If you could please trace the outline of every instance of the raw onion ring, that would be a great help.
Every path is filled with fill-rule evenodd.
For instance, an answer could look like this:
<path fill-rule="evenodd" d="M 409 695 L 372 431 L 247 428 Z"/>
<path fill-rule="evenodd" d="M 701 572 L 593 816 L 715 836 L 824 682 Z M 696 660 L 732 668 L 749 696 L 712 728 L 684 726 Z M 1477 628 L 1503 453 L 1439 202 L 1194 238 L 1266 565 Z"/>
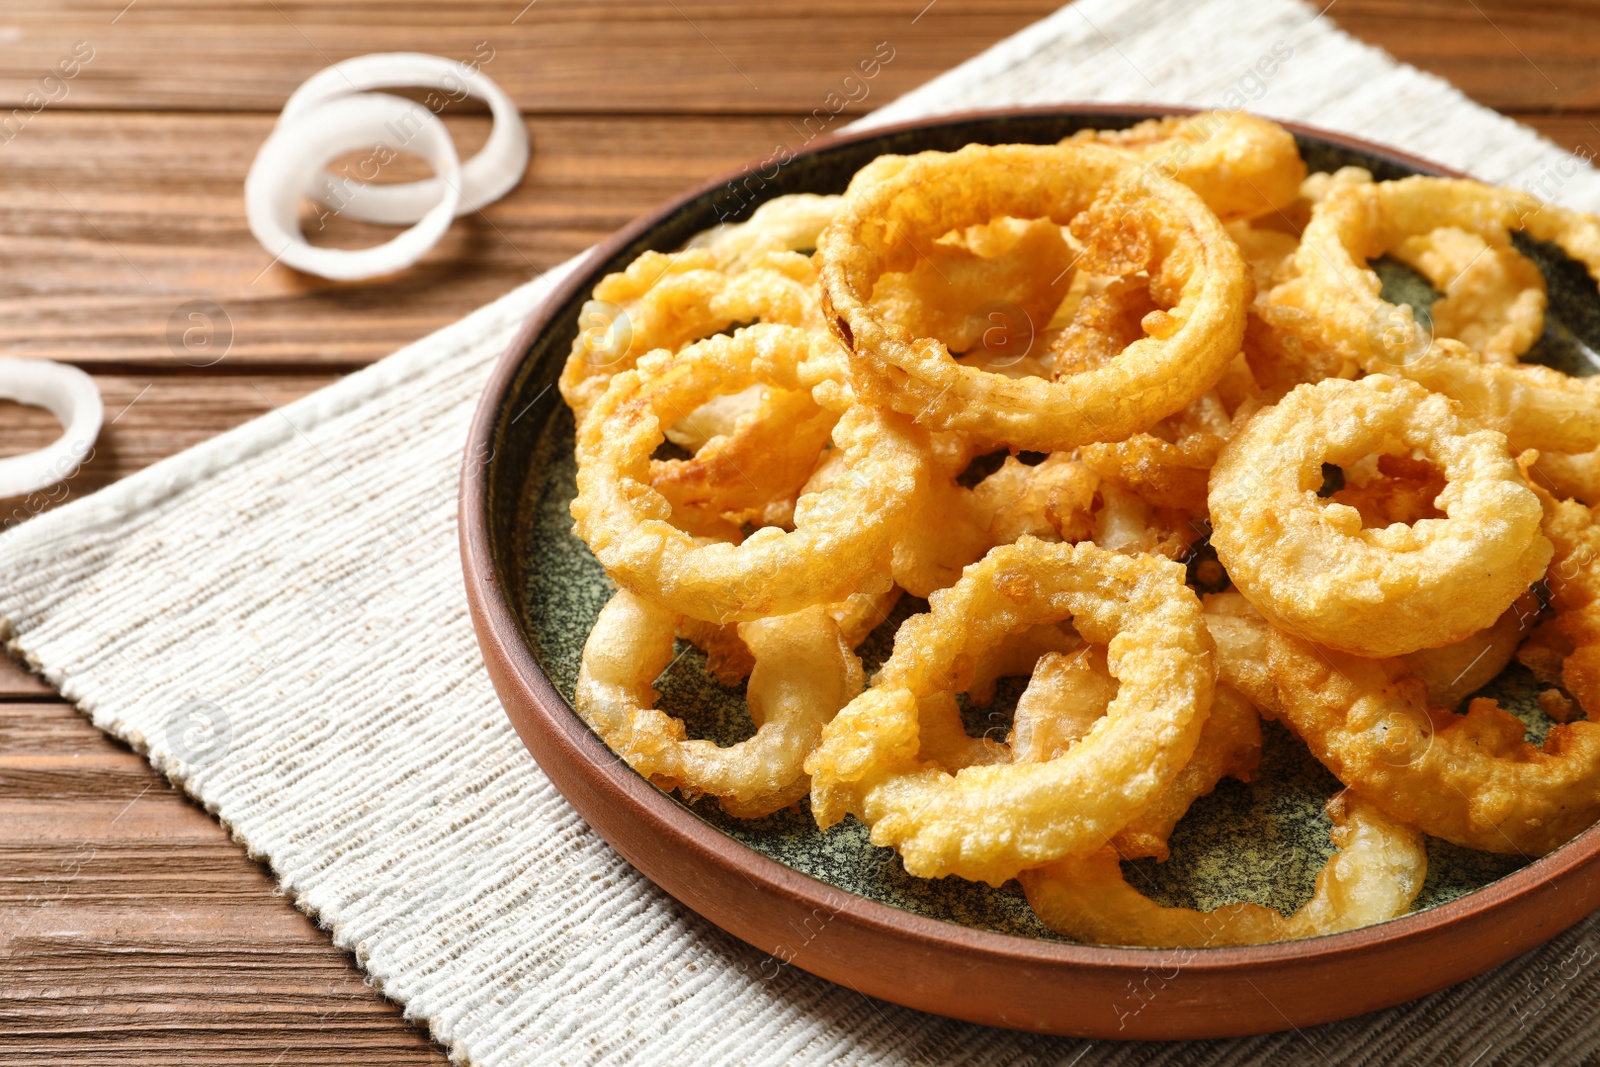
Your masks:
<path fill-rule="evenodd" d="M 460 199 L 461 171 L 454 144 L 441 122 L 421 105 L 388 94 L 364 93 L 330 100 L 302 111 L 293 123 L 275 127 L 253 161 L 245 185 L 247 216 L 252 235 L 278 260 L 298 270 L 336 280 L 356 280 L 393 272 L 417 262 L 449 228 Z M 410 131 L 403 146 L 393 148 L 424 157 L 444 184 L 439 201 L 405 232 L 378 246 L 357 250 L 313 247 L 304 239 L 298 220 L 299 199 L 306 192 L 307 170 L 318 170 L 344 152 L 389 143 L 398 129 Z"/>
<path fill-rule="evenodd" d="M 840 712 L 805 765 L 813 777 L 812 812 L 823 828 L 852 812 L 870 827 L 872 842 L 897 848 L 907 871 L 921 878 L 954 874 L 998 886 L 1024 869 L 1101 847 L 1171 784 L 1195 749 L 1211 701 L 1214 673 L 1212 651 L 1195 597 L 1183 584 L 1182 568 L 1165 560 L 1117 555 L 1090 544 L 1050 544 L 1025 536 L 969 567 L 954 587 L 931 594 L 929 612 L 904 622 L 874 686 Z M 1121 685 L 1102 722 L 1063 758 L 1022 766 L 969 766 L 952 775 L 938 764 L 919 759 L 919 700 L 969 688 L 975 660 L 1014 633 L 1069 617 L 1085 641 L 1108 647 L 1109 668 Z"/>
<path fill-rule="evenodd" d="M 517 105 L 492 79 L 465 64 L 436 55 L 417 53 L 378 53 L 342 60 L 308 78 L 286 101 L 277 126 L 288 127 L 323 103 L 367 90 L 412 87 L 426 87 L 477 98 L 488 104 L 494 119 L 490 135 L 478 153 L 461 166 L 453 184 L 458 194 L 453 213 L 458 216 L 475 211 L 503 197 L 522 179 L 529 159 L 529 141 Z M 448 175 L 424 181 L 384 184 L 338 179 L 324 171 L 305 186 L 308 194 L 343 215 L 373 223 L 407 225 L 420 221 L 447 197 Z"/>
<path fill-rule="evenodd" d="M 933 428 L 965 432 L 978 444 L 1051 452 L 1096 440 L 1119 439 L 1177 411 L 1215 383 L 1239 349 L 1249 280 L 1237 247 L 1202 200 L 1187 187 L 1152 172 L 1129 168 L 1124 155 L 1095 145 L 1074 143 L 1065 146 L 971 145 L 954 153 L 925 153 L 910 160 L 893 177 L 848 195 L 839 217 L 820 235 L 818 248 L 825 310 L 846 347 L 849 382 L 858 398 L 892 407 Z M 884 274 L 911 268 L 920 247 L 952 231 L 1000 217 L 1045 218 L 1067 225 L 1093 206 L 1098 209 L 1075 226 L 1110 259 L 1126 258 L 1129 272 L 1150 267 L 1160 289 L 1174 300 L 1159 322 L 1160 335 L 1138 340 L 1110 365 L 1055 382 L 1009 378 L 957 363 L 940 342 L 891 325 L 869 304 L 873 287 Z"/>
<path fill-rule="evenodd" d="M 1374 374 L 1355 382 L 1332 379 L 1295 388 L 1280 403 L 1257 414 L 1223 449 L 1212 472 L 1208 501 L 1217 556 L 1244 596 L 1275 625 L 1313 641 L 1361 655 L 1391 656 L 1457 641 L 1490 626 L 1543 571 L 1553 549 L 1539 530 L 1542 511 L 1500 435 L 1461 417 L 1451 402 L 1405 379 Z M 1356 509 L 1319 498 L 1325 462 L 1341 466 L 1396 449 L 1420 452 L 1440 469 L 1447 483 L 1437 503 L 1448 517 L 1365 529 Z"/>
<path fill-rule="evenodd" d="M 49 410 L 63 427 L 63 433 L 46 448 L 0 459 L 0 498 L 25 496 L 71 477 L 91 453 L 102 426 L 103 405 L 97 385 L 89 375 L 75 367 L 49 360 L 0 357 L 0 397 Z"/>

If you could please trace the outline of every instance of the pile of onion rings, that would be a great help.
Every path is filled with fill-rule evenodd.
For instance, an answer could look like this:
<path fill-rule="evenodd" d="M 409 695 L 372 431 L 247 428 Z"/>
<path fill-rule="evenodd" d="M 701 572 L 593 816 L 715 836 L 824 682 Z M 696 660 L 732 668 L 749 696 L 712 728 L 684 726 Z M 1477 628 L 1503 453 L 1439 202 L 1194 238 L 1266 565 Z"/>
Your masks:
<path fill-rule="evenodd" d="M 1426 835 L 1485 852 L 1543 855 L 1600 819 L 1600 623 L 1600 391 L 1535 361 L 1550 301 L 1545 279 L 1513 233 L 1559 248 L 1600 279 L 1600 220 L 1475 182 L 1422 178 L 1380 183 L 1358 168 L 1308 175 L 1293 135 L 1259 117 L 1214 113 L 1078 134 L 1054 145 L 984 145 L 873 160 L 840 196 L 782 196 L 673 250 L 647 252 L 594 288 L 559 386 L 577 421 L 576 528 L 617 587 L 586 642 L 575 698 L 579 714 L 622 759 L 658 785 L 750 819 L 800 805 L 824 828 L 854 818 L 914 876 L 1020 884 L 1041 923 L 1073 939 L 1114 944 L 1204 947 L 1313 937 L 1397 918 L 1414 907 L 1427 875 Z M 1204 911 L 1165 906 L 1130 883 L 1127 861 L 1164 862 L 1187 846 L 1173 835 L 1192 806 L 1226 779 L 1254 781 L 1264 760 L 1263 718 L 1279 721 L 1342 784 L 1324 812 L 1333 847 L 1309 899 L 1289 915 L 1247 900 Z M 722 684 L 744 684 L 753 733 L 729 746 L 700 738 L 658 702 L 654 686 L 691 645 Z M 1529 671 L 1549 726 L 1541 743 L 1482 689 L 1507 669 Z M 1434 291 L 1430 317 L 1387 298 L 1374 260 Z M 876 629 L 893 650 L 869 678 L 856 649 Z M 973 731 L 975 707 L 1003 726 Z"/>

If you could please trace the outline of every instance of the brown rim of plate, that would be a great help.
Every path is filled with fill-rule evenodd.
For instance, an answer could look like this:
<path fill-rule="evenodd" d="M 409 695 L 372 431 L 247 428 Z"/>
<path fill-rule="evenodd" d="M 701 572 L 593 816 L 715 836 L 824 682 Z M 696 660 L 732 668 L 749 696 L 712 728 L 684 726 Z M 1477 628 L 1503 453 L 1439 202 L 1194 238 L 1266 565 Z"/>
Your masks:
<path fill-rule="evenodd" d="M 701 185 L 635 221 L 595 247 L 534 310 L 490 375 L 473 420 L 463 462 L 459 507 L 461 551 L 470 612 L 489 673 L 513 723 L 546 775 L 604 839 L 657 885 L 709 920 L 766 953 L 757 977 L 773 977 L 790 964 L 866 994 L 970 1022 L 1059 1035 L 1151 1039 L 1226 1037 L 1303 1027 L 1387 1007 L 1455 984 L 1542 944 L 1600 906 L 1600 825 L 1484 888 L 1419 913 L 1349 932 L 1256 946 L 1179 949 L 1112 947 L 1044 941 L 984 931 L 900 910 L 824 883 L 751 849 L 698 818 L 628 767 L 582 722 L 538 666 L 499 580 L 491 543 L 488 475 L 503 410 L 527 351 L 561 308 L 594 283 L 594 270 L 693 200 L 754 172 L 750 164 Z M 1196 109 L 1164 106 L 1074 104 L 963 113 L 818 138 L 794 156 L 913 130 L 979 120 L 1079 115 L 1123 121 L 1194 113 Z M 1414 156 L 1352 137 L 1285 122 L 1296 133 L 1426 174 L 1465 176 Z"/>

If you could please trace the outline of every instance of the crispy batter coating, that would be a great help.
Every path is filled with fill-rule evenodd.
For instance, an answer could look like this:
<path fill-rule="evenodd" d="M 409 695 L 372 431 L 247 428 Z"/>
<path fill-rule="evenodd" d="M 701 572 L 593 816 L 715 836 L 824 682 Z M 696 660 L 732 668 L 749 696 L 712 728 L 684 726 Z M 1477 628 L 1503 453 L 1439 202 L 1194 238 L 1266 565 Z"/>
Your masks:
<path fill-rule="evenodd" d="M 1212 472 L 1209 500 L 1213 548 L 1239 589 L 1266 618 L 1290 633 L 1359 655 L 1393 656 L 1456 641 L 1490 626 L 1543 571 L 1553 549 L 1540 531 L 1541 505 L 1507 450 L 1504 437 L 1464 419 L 1448 400 L 1404 379 L 1371 374 L 1358 381 L 1329 380 L 1296 388 L 1275 406 L 1259 413 L 1223 450 Z M 1324 464 L 1353 465 L 1368 454 L 1415 450 L 1439 469 L 1447 483 L 1436 502 L 1447 517 L 1365 529 L 1357 509 L 1320 498 Z"/>
<path fill-rule="evenodd" d="M 1600 724 L 1582 722 L 1553 726 L 1542 748 L 1526 742 L 1523 723 L 1487 699 L 1475 699 L 1464 716 L 1428 707 L 1426 685 L 1410 676 L 1401 660 L 1362 658 L 1311 644 L 1254 619 L 1208 613 L 1206 619 L 1218 647 L 1219 677 L 1242 692 L 1265 713 L 1284 721 L 1339 780 L 1394 819 L 1465 847 L 1500 853 L 1542 855 L 1566 842 L 1600 818 Z"/>
<path fill-rule="evenodd" d="M 1451 644 L 1416 651 L 1400 657 L 1408 673 L 1428 687 L 1428 707 L 1455 712 L 1467 697 L 1497 677 L 1511 661 L 1521 644 L 1529 635 L 1540 611 L 1537 597 L 1525 592 L 1491 627 Z"/>
<path fill-rule="evenodd" d="M 578 532 L 616 583 L 677 613 L 717 623 L 751 620 L 845 598 L 885 566 L 928 481 L 930 446 L 926 434 L 902 416 L 866 405 L 853 406 L 834 426 L 833 437 L 847 470 L 828 489 L 802 498 L 795 507 L 793 532 L 766 526 L 740 543 L 701 544 L 670 522 L 670 504 L 649 485 L 651 455 L 663 439 L 662 422 L 718 393 L 738 392 L 757 382 L 777 388 L 795 388 L 796 367 L 809 345 L 808 335 L 798 328 L 759 324 L 694 343 L 679 353 L 658 352 L 616 377 L 578 431 L 578 495 L 571 505 Z M 793 567 L 795 558 L 820 561 L 816 567 Z"/>
<path fill-rule="evenodd" d="M 1560 683 L 1590 718 L 1600 720 L 1600 530 L 1594 510 L 1574 501 L 1558 501 L 1541 490 L 1540 494 L 1544 507 L 1544 530 L 1556 549 L 1546 576 L 1554 619 L 1539 629 L 1540 644 L 1560 654 Z"/>
<path fill-rule="evenodd" d="M 951 587 L 930 596 L 930 613 L 908 619 L 896 636 L 895 651 L 872 686 L 834 719 L 806 766 L 813 777 L 812 812 L 823 827 L 851 812 L 872 828 L 873 843 L 895 847 L 909 872 L 926 878 L 953 874 L 998 885 L 1022 870 L 1068 855 L 1093 851 L 1140 813 L 1174 780 L 1195 749 L 1211 699 L 1214 665 L 1198 602 L 1183 583 L 1182 567 L 1159 559 L 1118 555 L 1089 544 L 1056 545 L 1025 537 L 1016 544 L 995 549 Z M 1070 617 L 1084 640 L 1108 647 L 1108 665 L 1120 688 L 1102 723 L 1066 755 L 1040 764 L 965 767 L 955 773 L 919 757 L 919 700 L 968 688 L 975 659 L 1021 630 Z"/>
<path fill-rule="evenodd" d="M 1330 800 L 1327 811 L 1334 825 L 1331 836 L 1339 851 L 1318 874 L 1313 898 L 1290 917 L 1254 903 L 1236 903 L 1208 912 L 1158 905 L 1125 882 L 1116 850 L 1107 848 L 1085 857 L 1068 858 L 1020 876 L 1032 908 L 1044 923 L 1058 932 L 1089 943 L 1162 947 L 1210 947 L 1283 941 L 1339 932 L 1399 917 L 1409 911 L 1426 878 L 1427 860 L 1422 835 L 1386 817 L 1376 806 L 1349 792 Z"/>
<path fill-rule="evenodd" d="M 672 350 L 726 328 L 732 322 L 714 302 L 728 281 L 709 252 L 690 250 L 675 256 L 653 251 L 644 252 L 623 271 L 605 276 L 579 314 L 579 331 L 559 382 L 560 392 L 580 423 L 591 405 L 600 398 L 615 375 L 636 365 L 641 356 L 660 347 Z"/>
<path fill-rule="evenodd" d="M 835 217 L 842 203 L 841 196 L 801 193 L 777 197 L 762 204 L 744 222 L 721 225 L 705 231 L 689 241 L 686 248 L 708 250 L 719 269 L 729 272 L 742 270 L 772 251 L 803 251 L 814 249 L 818 235 Z"/>
<path fill-rule="evenodd" d="M 872 305 L 888 322 L 936 339 L 952 352 L 964 353 L 974 349 L 995 349 L 994 360 L 1006 359 L 1007 341 L 1030 343 L 1045 328 L 1072 281 L 1074 256 L 1059 225 L 1047 219 L 1027 220 L 1003 217 L 948 234 L 925 246 L 909 270 L 881 274 L 873 288 Z M 986 347 L 986 336 L 997 332 L 1005 337 Z"/>
<path fill-rule="evenodd" d="M 1189 116 L 1145 120 L 1123 131 L 1081 131 L 1070 140 L 1087 140 L 1122 151 L 1194 189 L 1223 221 L 1251 218 L 1286 208 L 1296 200 L 1307 171 L 1292 135 L 1273 122 L 1237 111 L 1211 111 Z"/>
<path fill-rule="evenodd" d="M 1456 339 L 1483 356 L 1486 361 L 1513 365 L 1542 335 L 1548 299 L 1546 281 L 1536 265 L 1510 245 L 1493 246 L 1480 235 L 1454 227 L 1441 227 L 1426 234 L 1407 237 L 1390 254 L 1420 272 L 1442 296 L 1429 309 L 1435 336 Z"/>
<path fill-rule="evenodd" d="M 980 444 L 1049 452 L 1134 433 L 1172 413 L 1215 384 L 1239 349 L 1247 275 L 1237 247 L 1199 197 L 1186 187 L 1149 170 L 1129 169 L 1123 154 L 1077 141 L 1064 146 L 970 146 L 954 153 L 915 156 L 890 178 L 846 195 L 844 210 L 818 241 L 826 309 L 846 348 L 850 387 L 856 397 L 892 407 L 937 430 L 961 430 Z M 1052 219 L 1089 246 L 1084 269 L 1121 274 L 1149 268 L 1152 291 L 1168 305 L 1158 321 L 1145 323 L 1149 336 L 1133 344 L 1109 365 L 1053 383 L 1030 377 L 1015 379 L 956 362 L 939 340 L 895 327 L 869 301 L 879 277 L 914 266 L 920 247 L 948 233 L 1000 216 Z"/>
<path fill-rule="evenodd" d="M 802 764 L 829 719 L 862 689 L 861 663 L 823 605 L 741 625 L 738 635 L 754 656 L 746 696 L 757 731 L 752 738 L 727 747 L 687 738 L 682 720 L 655 710 L 652 683 L 673 659 L 674 615 L 625 590 L 619 590 L 603 610 L 587 641 L 576 691 L 576 706 L 583 719 L 631 766 L 663 788 L 716 796 L 731 814 L 753 818 L 792 805 L 809 791 Z"/>
<path fill-rule="evenodd" d="M 1263 747 L 1259 712 L 1240 692 L 1220 682 L 1194 755 L 1170 785 L 1156 800 L 1112 839 L 1112 847 L 1124 859 L 1151 857 L 1163 862 L 1169 857 L 1168 840 L 1176 825 L 1197 798 L 1209 794 L 1225 776 L 1247 781 L 1255 779 Z"/>
<path fill-rule="evenodd" d="M 1427 178 L 1380 182 L 1359 167 L 1308 175 L 1290 133 L 1254 116 L 1211 113 L 1078 134 L 1057 145 L 988 145 L 873 159 L 839 196 L 783 195 L 669 253 L 648 252 L 595 287 L 559 385 L 578 418 L 576 528 L 619 587 L 584 646 L 577 710 L 618 755 L 660 787 L 715 797 L 734 816 L 764 816 L 808 796 L 820 827 L 853 815 L 916 876 L 1020 881 L 1039 918 L 1066 936 L 1095 943 L 1196 947 L 1291 940 L 1392 919 L 1411 909 L 1427 872 L 1424 832 L 1468 848 L 1531 855 L 1551 851 L 1600 819 L 1600 383 L 1520 360 L 1541 335 L 1549 294 L 1539 267 L 1510 243 L 1513 232 L 1558 245 L 1600 281 L 1600 219 L 1474 182 Z M 1310 901 L 1290 916 L 1244 902 L 1205 913 L 1159 906 L 1124 881 L 1121 859 L 1167 859 L 1173 828 L 1223 777 L 1254 778 L 1262 755 L 1261 716 L 1281 720 L 1347 788 L 1327 805 L 1335 847 Z M 710 675 L 746 689 L 755 735 L 728 746 L 688 738 L 683 721 L 655 708 L 654 680 L 673 660 L 675 636 L 700 646 Z M 1470 699 L 1516 658 L 1532 672 L 1552 728 L 1542 746 L 1492 700 Z M 1384 255 L 1412 266 L 1440 293 L 1423 320 L 1385 300 L 1370 262 Z M 866 689 L 856 649 L 905 590 L 930 604 L 898 627 L 891 656 Z M 1028 679 L 1009 721 L 994 701 L 1000 677 Z M 690 454 L 658 459 L 663 439 Z"/>
<path fill-rule="evenodd" d="M 1513 229 L 1557 243 L 1600 278 L 1600 220 L 1543 204 L 1527 194 L 1463 180 L 1415 177 L 1396 181 L 1339 185 L 1315 206 L 1295 256 L 1293 277 L 1274 288 L 1268 301 L 1281 317 L 1274 325 L 1297 336 L 1308 349 L 1323 349 L 1370 372 L 1402 375 L 1460 402 L 1472 418 L 1506 434 L 1513 448 L 1579 452 L 1600 448 L 1600 406 L 1593 381 L 1572 378 L 1542 366 L 1493 362 L 1458 341 L 1427 335 L 1408 307 L 1390 304 L 1380 298 L 1381 282 L 1367 262 L 1398 247 L 1407 239 L 1450 226 L 1479 236 L 1489 247 L 1504 248 Z"/>
<path fill-rule="evenodd" d="M 1154 857 L 1164 861 L 1168 856 L 1167 841 L 1174 827 L 1197 798 L 1211 792 L 1223 777 L 1254 778 L 1263 747 L 1258 713 L 1239 692 L 1219 684 L 1194 753 L 1167 789 L 1112 839 L 1111 846 L 1122 858 Z M 1068 651 L 1047 651 L 1032 663 L 1029 685 L 1018 700 L 1009 746 L 1012 763 L 1043 763 L 1065 755 L 1102 720 L 1119 687 L 1109 671 L 1103 650 L 1093 645 L 1080 645 Z"/>

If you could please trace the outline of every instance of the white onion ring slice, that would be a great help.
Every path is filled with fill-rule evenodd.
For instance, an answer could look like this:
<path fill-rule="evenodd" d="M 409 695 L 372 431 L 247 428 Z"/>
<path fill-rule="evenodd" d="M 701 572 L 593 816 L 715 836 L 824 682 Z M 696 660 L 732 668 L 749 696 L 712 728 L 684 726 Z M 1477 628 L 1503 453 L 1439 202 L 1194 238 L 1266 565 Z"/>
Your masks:
<path fill-rule="evenodd" d="M 97 386 L 88 374 L 72 366 L 47 360 L 0 357 L 0 397 L 49 410 L 64 427 L 63 433 L 45 449 L 0 459 L 0 499 L 31 494 L 70 477 L 89 456 L 103 423 L 103 405 Z"/>
<path fill-rule="evenodd" d="M 494 118 L 490 136 L 478 153 L 462 165 L 456 216 L 477 210 L 501 198 L 521 180 L 529 161 L 529 140 L 517 105 L 492 79 L 458 61 L 423 53 L 380 53 L 355 57 L 335 64 L 312 76 L 288 98 L 278 123 L 285 127 L 317 105 L 359 92 L 385 88 L 420 87 L 469 95 L 487 103 Z M 407 225 L 417 222 L 442 199 L 445 191 L 439 178 L 400 184 L 377 185 L 354 180 L 340 180 L 321 170 L 305 189 L 305 194 L 349 217 L 375 223 Z"/>
<path fill-rule="evenodd" d="M 246 208 L 251 231 L 266 249 L 292 268 L 334 280 L 355 280 L 393 272 L 415 263 L 443 236 L 453 220 L 460 201 L 461 167 L 451 138 L 438 118 L 421 105 L 388 94 L 365 93 L 333 99 L 302 111 L 293 121 L 280 123 L 259 150 L 245 183 Z M 357 250 L 313 247 L 304 239 L 298 223 L 299 200 L 306 190 L 306 175 L 319 172 L 328 162 L 345 152 L 378 146 L 414 154 L 428 161 L 441 181 L 442 198 L 410 228 L 379 246 Z"/>

